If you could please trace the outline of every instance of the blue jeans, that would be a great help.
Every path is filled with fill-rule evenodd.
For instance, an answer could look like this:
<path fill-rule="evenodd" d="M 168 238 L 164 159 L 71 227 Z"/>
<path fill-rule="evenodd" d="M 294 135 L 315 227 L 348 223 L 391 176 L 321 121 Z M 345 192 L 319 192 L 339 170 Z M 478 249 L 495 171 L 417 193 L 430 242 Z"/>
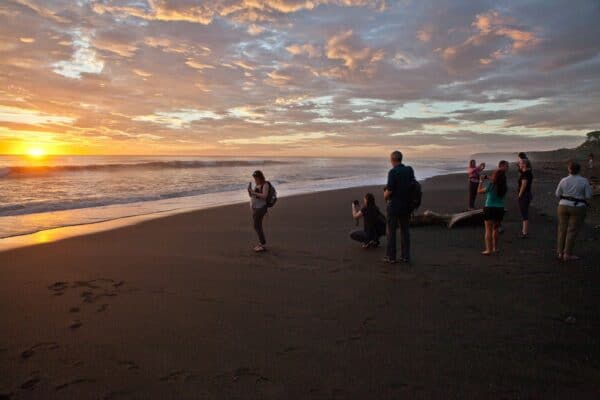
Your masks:
<path fill-rule="evenodd" d="M 386 253 L 389 258 L 396 261 L 397 252 L 396 247 L 396 233 L 397 229 L 400 229 L 400 251 L 401 259 L 410 263 L 410 234 L 409 230 L 410 224 L 410 214 L 405 212 L 398 211 L 388 207 L 387 210 L 387 249 Z"/>

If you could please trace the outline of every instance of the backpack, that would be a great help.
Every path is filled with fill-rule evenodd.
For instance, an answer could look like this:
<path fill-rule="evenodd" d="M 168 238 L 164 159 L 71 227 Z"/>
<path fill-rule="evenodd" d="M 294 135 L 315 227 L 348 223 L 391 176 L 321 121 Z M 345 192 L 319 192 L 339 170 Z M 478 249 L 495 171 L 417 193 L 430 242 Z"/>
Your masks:
<path fill-rule="evenodd" d="M 275 188 L 271 182 L 267 181 L 266 183 L 270 184 L 269 185 L 269 191 L 266 199 L 267 207 L 271 208 L 276 204 L 277 200 L 277 192 Z"/>
<path fill-rule="evenodd" d="M 419 208 L 422 202 L 422 191 L 420 183 L 416 179 L 411 183 L 410 187 L 409 200 L 409 204 L 411 212 L 413 212 Z"/>

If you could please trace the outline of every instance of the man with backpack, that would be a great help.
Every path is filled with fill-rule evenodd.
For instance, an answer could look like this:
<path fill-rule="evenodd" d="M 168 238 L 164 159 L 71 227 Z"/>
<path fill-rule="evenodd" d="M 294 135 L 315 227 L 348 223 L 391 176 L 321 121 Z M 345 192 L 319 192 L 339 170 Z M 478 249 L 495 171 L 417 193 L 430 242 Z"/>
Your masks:
<path fill-rule="evenodd" d="M 416 181 L 412 167 L 402 164 L 403 154 L 399 151 L 395 151 L 390 155 L 390 160 L 393 167 L 388 174 L 387 184 L 384 190 L 384 198 L 387 203 L 387 247 L 386 256 L 383 261 L 392 264 L 399 262 L 410 263 L 410 217 L 413 211 L 420 205 L 421 197 L 420 185 Z M 396 259 L 396 230 L 400 228 L 400 260 Z"/>
<path fill-rule="evenodd" d="M 254 252 L 266 252 L 266 240 L 263 228 L 263 220 L 268 211 L 268 209 L 274 206 L 277 200 L 277 194 L 275 188 L 270 182 L 266 180 L 264 174 L 259 169 L 252 174 L 255 182 L 255 186 L 252 190 L 252 184 L 248 184 L 248 193 L 251 200 L 252 215 L 254 227 L 259 239 L 259 244 L 254 247 Z"/>

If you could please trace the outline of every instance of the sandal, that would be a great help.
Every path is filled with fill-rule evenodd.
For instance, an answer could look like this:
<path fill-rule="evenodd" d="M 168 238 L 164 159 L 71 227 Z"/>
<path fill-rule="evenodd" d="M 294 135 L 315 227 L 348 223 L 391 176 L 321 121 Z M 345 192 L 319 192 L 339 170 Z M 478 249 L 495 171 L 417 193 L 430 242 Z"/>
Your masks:
<path fill-rule="evenodd" d="M 580 257 L 573 255 L 566 255 L 563 257 L 563 261 L 575 261 L 580 260 Z"/>
<path fill-rule="evenodd" d="M 261 252 L 265 252 L 266 250 L 266 248 L 262 245 L 258 245 L 254 247 L 254 251 L 258 253 Z"/>

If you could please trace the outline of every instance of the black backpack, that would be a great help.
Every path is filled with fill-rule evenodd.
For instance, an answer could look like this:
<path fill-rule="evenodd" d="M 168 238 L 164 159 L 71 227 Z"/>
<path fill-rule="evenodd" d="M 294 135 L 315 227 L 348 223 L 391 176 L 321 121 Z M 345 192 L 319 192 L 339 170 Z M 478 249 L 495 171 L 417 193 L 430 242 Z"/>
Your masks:
<path fill-rule="evenodd" d="M 412 213 L 419 208 L 422 202 L 422 191 L 420 183 L 416 179 L 410 184 L 409 205 Z"/>
<path fill-rule="evenodd" d="M 276 204 L 277 200 L 277 192 L 275 188 L 271 182 L 267 181 L 266 183 L 270 184 L 269 185 L 269 191 L 266 200 L 267 206 L 268 208 L 272 208 Z"/>

